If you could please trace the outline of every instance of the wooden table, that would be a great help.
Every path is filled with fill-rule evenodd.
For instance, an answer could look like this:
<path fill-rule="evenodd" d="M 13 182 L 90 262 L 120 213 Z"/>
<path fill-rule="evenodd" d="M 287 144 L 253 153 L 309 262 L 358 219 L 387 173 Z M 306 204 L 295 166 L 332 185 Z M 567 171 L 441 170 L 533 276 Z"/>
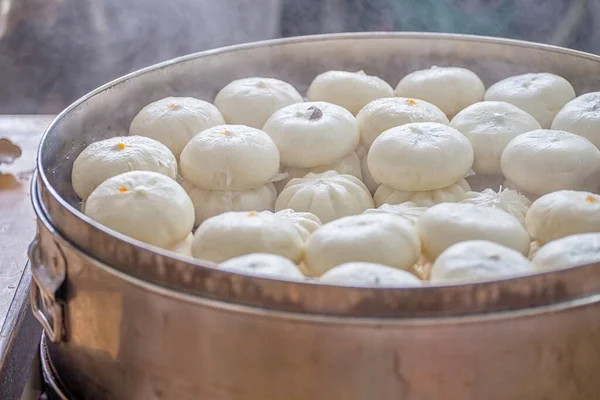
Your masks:
<path fill-rule="evenodd" d="M 30 202 L 29 185 L 35 166 L 37 147 L 44 130 L 52 120 L 53 116 L 42 115 L 24 116 L 0 116 L 0 161 L 5 161 L 12 156 L 20 154 L 11 164 L 0 163 L 0 393 L 0 399 L 8 399 L 19 398 L 29 372 L 41 333 L 41 328 L 30 312 L 28 297 L 31 273 L 28 267 L 27 247 L 35 235 L 35 216 Z"/>

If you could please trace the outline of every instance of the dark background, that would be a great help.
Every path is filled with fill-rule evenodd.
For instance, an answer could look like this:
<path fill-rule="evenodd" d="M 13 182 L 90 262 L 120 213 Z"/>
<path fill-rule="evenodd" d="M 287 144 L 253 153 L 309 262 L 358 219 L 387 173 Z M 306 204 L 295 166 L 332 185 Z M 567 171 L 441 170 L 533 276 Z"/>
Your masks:
<path fill-rule="evenodd" d="M 0 0 L 0 7 L 11 2 L 12 6 L 0 22 L 0 114 L 56 113 L 83 94 L 104 83 L 136 69 L 184 54 L 230 44 L 280 37 L 322 33 L 362 31 L 420 31 L 466 33 L 515 38 L 559 45 L 600 54 L 600 0 Z"/>

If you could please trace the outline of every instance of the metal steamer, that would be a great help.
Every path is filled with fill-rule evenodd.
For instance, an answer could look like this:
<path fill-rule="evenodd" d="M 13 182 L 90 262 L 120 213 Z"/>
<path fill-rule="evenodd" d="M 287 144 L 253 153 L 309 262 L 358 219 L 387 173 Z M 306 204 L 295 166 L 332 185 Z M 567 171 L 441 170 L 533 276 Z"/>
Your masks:
<path fill-rule="evenodd" d="M 32 199 L 38 218 L 38 235 L 30 250 L 34 280 L 31 291 L 33 311 L 45 328 L 50 363 L 74 397 L 89 399 L 174 399 L 249 400 L 279 399 L 410 400 L 493 400 L 528 399 L 585 400 L 600 398 L 600 382 L 596 377 L 600 364 L 600 265 L 591 265 L 527 277 L 479 284 L 403 289 L 350 288 L 279 281 L 223 272 L 206 262 L 178 258 L 102 227 L 78 212 L 79 203 L 69 180 L 74 157 L 91 142 L 127 133 L 130 120 L 145 104 L 170 95 L 189 95 L 211 101 L 218 90 L 233 79 L 249 76 L 268 76 L 287 80 L 303 92 L 314 76 L 328 69 L 363 70 L 394 83 L 410 71 L 435 65 L 465 66 L 477 72 L 487 85 L 512 74 L 540 71 L 559 73 L 571 82 L 579 93 L 599 90 L 600 57 L 560 48 L 510 40 L 443 34 L 383 34 L 367 33 L 302 37 L 235 46 L 187 56 L 144 69 L 105 85 L 67 108 L 49 127 L 39 148 L 38 173 L 32 184 Z"/>

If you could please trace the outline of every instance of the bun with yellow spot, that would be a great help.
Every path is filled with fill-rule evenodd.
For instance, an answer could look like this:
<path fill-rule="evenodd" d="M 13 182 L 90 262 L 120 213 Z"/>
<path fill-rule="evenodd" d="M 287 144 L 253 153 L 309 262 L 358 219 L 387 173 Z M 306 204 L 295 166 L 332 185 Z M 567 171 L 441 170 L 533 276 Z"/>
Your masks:
<path fill-rule="evenodd" d="M 191 97 L 167 97 L 151 103 L 141 109 L 131 122 L 129 130 L 130 135 L 146 136 L 159 141 L 169 148 L 177 158 L 189 140 L 202 131 L 211 127 L 224 124 L 225 120 L 217 108 L 211 103 Z"/>
<path fill-rule="evenodd" d="M 444 124 L 448 124 L 449 120 L 441 109 L 427 101 L 415 99 L 399 97 L 389 97 L 375 100 L 367 104 L 356 116 L 357 122 L 360 130 L 361 142 L 368 150 L 373 142 L 382 132 L 395 127 L 409 123 L 420 122 L 436 122 Z"/>
<path fill-rule="evenodd" d="M 175 179 L 177 174 L 177 162 L 175 156 L 165 145 L 151 138 L 140 136 L 124 136 L 111 138 L 92 143 L 81 152 L 74 162 L 72 173 L 72 185 L 74 190 L 81 199 L 85 200 L 96 187 L 108 178 L 130 171 L 153 171 Z"/>
<path fill-rule="evenodd" d="M 571 235 L 594 232 L 600 232 L 600 195 L 588 192 L 581 191 L 561 190 L 542 196 L 533 202 L 527 213 L 525 221 L 528 231 L 536 240 L 542 244 Z"/>
<path fill-rule="evenodd" d="M 219 263 L 236 257 L 254 253 L 266 253 L 279 255 L 299 264 L 301 259 L 303 242 L 300 234 L 291 222 L 270 213 L 250 211 L 251 212 L 229 212 L 207 219 L 199 226 L 194 235 L 194 240 L 192 246 L 192 255 L 196 258 Z"/>
<path fill-rule="evenodd" d="M 472 71 L 464 68 L 454 67 L 441 67 L 433 66 L 430 68 L 411 72 L 399 81 L 395 89 L 396 96 L 423 100 L 432 103 L 438 107 L 450 118 L 466 107 L 483 99 L 485 88 L 483 83 L 479 77 Z"/>
<path fill-rule="evenodd" d="M 262 130 L 242 125 L 220 125 L 208 129 L 195 136 L 185 147 L 180 156 L 180 168 L 182 176 L 193 185 L 199 188 L 211 190 L 232 191 L 254 189 L 266 184 L 279 172 L 280 155 L 277 147 L 271 138 Z"/>
<path fill-rule="evenodd" d="M 194 222 L 194 210 L 192 202 L 183 188 L 174 180 L 162 174 L 148 171 L 131 171 L 109 178 L 98 186 L 90 195 L 86 201 L 84 212 L 88 217 L 109 228 L 120 233 L 149 244 L 166 249 L 177 247 L 183 242 L 192 230 Z"/>

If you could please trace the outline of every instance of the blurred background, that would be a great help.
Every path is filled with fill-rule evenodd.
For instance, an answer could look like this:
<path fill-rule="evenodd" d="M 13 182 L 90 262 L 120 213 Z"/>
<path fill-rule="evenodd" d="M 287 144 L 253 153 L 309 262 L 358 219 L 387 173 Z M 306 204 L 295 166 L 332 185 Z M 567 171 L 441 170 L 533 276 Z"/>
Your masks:
<path fill-rule="evenodd" d="M 0 0 L 0 114 L 56 114 L 83 94 L 108 81 L 139 68 L 188 53 L 226 45 L 273 38 L 321 33 L 364 31 L 418 31 L 464 33 L 515 38 L 553 44 L 600 54 L 600 0 Z"/>

